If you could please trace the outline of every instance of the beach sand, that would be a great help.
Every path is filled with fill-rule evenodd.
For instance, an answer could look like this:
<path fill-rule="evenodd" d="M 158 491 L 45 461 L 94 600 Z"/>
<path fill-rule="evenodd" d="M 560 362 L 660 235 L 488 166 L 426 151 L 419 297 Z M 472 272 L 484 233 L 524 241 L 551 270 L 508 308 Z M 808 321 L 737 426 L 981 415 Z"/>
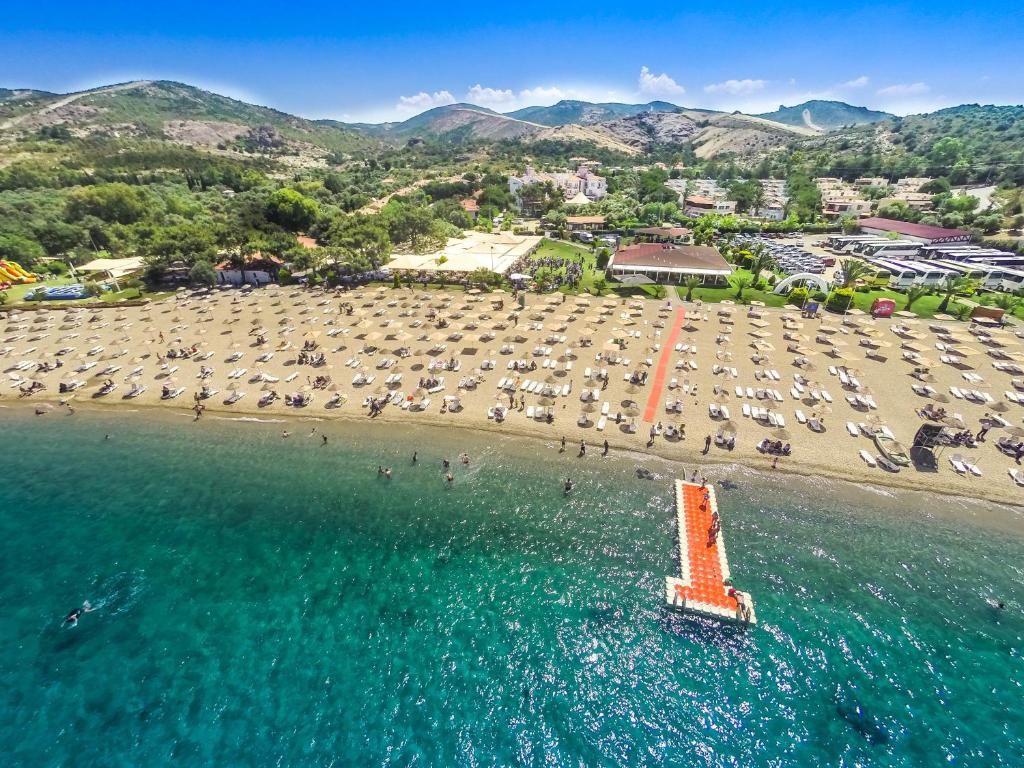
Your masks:
<path fill-rule="evenodd" d="M 603 445 L 689 464 L 742 464 L 770 471 L 775 460 L 756 449 L 765 437 L 791 444 L 792 455 L 779 458 L 774 471 L 965 496 L 1019 505 L 1024 497 L 1006 471 L 1017 464 L 994 446 L 1006 429 L 993 429 L 977 448 L 946 448 L 934 473 L 908 467 L 896 474 L 866 465 L 858 453 L 880 454 L 870 437 L 849 435 L 846 424 L 885 425 L 908 448 L 922 420 L 916 411 L 930 402 L 962 417 L 967 428 L 976 432 L 983 415 L 996 407 L 1011 424 L 1019 425 L 1019 415 L 1002 393 L 1013 390 L 1012 374 L 994 369 L 989 350 L 1020 351 L 1021 340 L 1009 333 L 989 339 L 972 337 L 966 324 L 950 324 L 953 336 L 923 321 L 909 325 L 902 337 L 892 331 L 907 321 L 836 317 L 802 320 L 794 311 L 602 298 L 528 295 L 520 313 L 509 295 L 399 289 L 370 289 L 334 294 L 274 287 L 257 291 L 217 291 L 204 298 L 177 297 L 144 306 L 10 311 L 0 321 L 0 364 L 5 372 L 0 404 L 19 411 L 40 410 L 43 418 L 65 418 L 69 411 L 58 403 L 109 410 L 162 408 L 188 415 L 203 384 L 219 392 L 203 401 L 205 413 L 370 421 L 364 400 L 371 397 L 394 399 L 373 421 L 453 427 L 566 442 L 565 452 L 575 457 L 585 440 L 588 459 L 600 455 Z M 510 399 L 496 384 L 516 378 L 515 402 L 552 410 L 552 423 L 513 409 L 499 424 L 487 410 Z M 453 359 L 461 365 L 457 371 L 436 371 L 445 388 L 429 393 L 417 386 L 432 365 Z M 769 409 L 785 418 L 784 431 L 743 414 L 743 405 Z M 902 356 L 915 350 L 933 363 L 926 383 L 909 376 L 916 365 Z M 734 451 L 712 444 L 704 455 L 705 439 L 723 428 L 736 434 Z M 959 367 L 940 363 L 936 342 L 968 353 Z M 956 452 L 978 467 L 983 476 L 957 474 L 946 458 Z M 651 426 L 685 425 L 684 439 L 649 438 Z M 950 395 L 950 387 L 976 389 L 992 397 L 991 403 L 975 403 Z M 822 419 L 827 431 L 818 434 L 796 420 L 795 411 Z M 305 343 L 326 360 L 316 367 L 297 362 Z M 300 409 L 284 404 L 285 394 L 307 394 L 313 401 Z M 831 367 L 849 370 L 861 386 L 844 386 Z M 559 390 L 557 394 L 523 392 L 526 380 Z M 860 395 L 878 406 L 862 410 L 848 403 L 847 396 Z M 26 398 L 18 393 L 35 379 L 47 389 Z M 509 371 L 512 359 L 536 363 L 536 370 Z M 167 359 L 168 351 L 196 347 L 189 359 Z M 457 396 L 462 408 L 441 413 L 445 396 Z M 59 383 L 84 382 L 71 396 L 58 393 Z M 36 372 L 36 363 L 61 360 L 63 368 Z M 758 399 L 759 389 L 777 390 L 783 401 Z M 282 397 L 264 408 L 257 402 L 272 389 Z M 711 417 L 711 403 L 729 410 L 729 419 Z M 936 394 L 918 396 L 910 386 L 927 383 Z M 183 390 L 175 399 L 161 400 L 163 386 Z M 596 403 L 580 402 L 583 390 L 599 390 Z M 682 401 L 682 414 L 666 412 L 667 400 Z M 117 388 L 103 397 L 96 393 L 108 378 Z M 223 402 L 232 389 L 246 394 L 232 405 Z M 811 392 L 825 390 L 833 402 L 811 400 Z M 134 383 L 147 389 L 135 398 L 124 397 Z M 606 369 L 608 385 L 585 375 Z M 647 374 L 644 384 L 623 380 L 630 373 Z M 803 391 L 793 396 L 794 375 L 803 377 Z M 325 389 L 313 387 L 316 376 L 331 377 Z M 357 374 L 375 377 L 371 383 L 354 385 Z M 811 366 L 796 367 L 793 360 L 806 354 Z M 397 372 L 402 381 L 389 386 L 384 379 Z M 214 370 L 205 380 L 198 377 L 202 365 Z M 601 431 L 597 428 L 606 403 L 609 411 Z M 596 359 L 597 354 L 621 358 L 617 363 Z M 480 369 L 484 360 L 495 360 L 494 370 Z M 964 373 L 981 375 L 982 381 L 967 382 Z M 330 399 L 341 395 L 338 407 L 325 407 Z M 245 369 L 245 374 L 230 380 L 230 371 Z M 863 344 L 877 344 L 873 357 Z M 251 381 L 259 373 L 272 380 Z"/>

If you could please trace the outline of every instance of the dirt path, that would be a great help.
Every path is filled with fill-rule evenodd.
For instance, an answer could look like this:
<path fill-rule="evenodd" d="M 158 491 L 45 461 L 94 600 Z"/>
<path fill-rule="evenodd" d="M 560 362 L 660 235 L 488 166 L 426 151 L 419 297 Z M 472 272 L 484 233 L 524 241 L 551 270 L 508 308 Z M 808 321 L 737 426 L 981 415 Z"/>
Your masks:
<path fill-rule="evenodd" d="M 111 93 L 135 88 L 149 84 L 152 81 L 132 81 L 132 82 L 83 91 L 71 94 L 38 109 L 0 122 L 0 131 L 15 127 L 31 117 L 49 113 L 74 102 L 84 97 L 98 94 Z"/>
<path fill-rule="evenodd" d="M 359 209 L 357 213 L 366 214 L 373 214 L 378 213 L 393 197 L 406 195 L 420 188 L 433 181 L 441 181 L 451 183 L 461 180 L 461 176 L 455 175 L 442 180 L 428 179 L 421 179 L 373 201 Z"/>

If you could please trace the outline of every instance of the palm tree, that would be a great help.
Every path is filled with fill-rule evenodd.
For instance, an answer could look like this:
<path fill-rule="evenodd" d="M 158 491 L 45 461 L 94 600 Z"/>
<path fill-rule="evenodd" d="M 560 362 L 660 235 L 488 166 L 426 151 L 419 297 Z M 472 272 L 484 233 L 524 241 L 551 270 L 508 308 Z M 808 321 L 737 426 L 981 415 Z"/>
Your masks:
<path fill-rule="evenodd" d="M 738 274 L 732 278 L 730 282 L 736 290 L 735 296 L 738 301 L 742 301 L 743 297 L 743 291 L 752 284 L 751 276 L 744 274 Z"/>
<path fill-rule="evenodd" d="M 840 265 L 843 275 L 843 281 L 841 287 L 845 288 L 854 286 L 856 282 L 865 276 L 868 272 L 869 268 L 866 262 L 850 258 L 840 260 Z"/>
<path fill-rule="evenodd" d="M 753 278 L 753 287 L 756 288 L 760 285 L 761 272 L 774 268 L 774 261 L 770 254 L 762 249 L 753 253 L 751 261 L 750 268 Z"/>
<path fill-rule="evenodd" d="M 693 290 L 702 284 L 702 278 L 697 275 L 688 275 L 684 281 L 684 284 L 687 289 L 685 301 L 689 302 L 692 301 L 692 296 Z"/>
<path fill-rule="evenodd" d="M 942 282 L 939 292 L 943 294 L 943 298 L 938 307 L 937 312 L 942 313 L 947 311 L 951 300 L 955 296 L 959 294 L 971 294 L 977 289 L 977 282 L 964 276 L 949 274 Z"/>
<path fill-rule="evenodd" d="M 1003 310 L 1008 315 L 1012 315 L 1017 308 L 1022 304 L 1022 296 L 1018 294 L 999 293 L 995 298 L 994 302 L 995 306 Z"/>
<path fill-rule="evenodd" d="M 907 291 L 907 301 L 904 309 L 909 311 L 914 303 L 919 299 L 931 293 L 930 289 L 922 285 L 912 285 Z"/>

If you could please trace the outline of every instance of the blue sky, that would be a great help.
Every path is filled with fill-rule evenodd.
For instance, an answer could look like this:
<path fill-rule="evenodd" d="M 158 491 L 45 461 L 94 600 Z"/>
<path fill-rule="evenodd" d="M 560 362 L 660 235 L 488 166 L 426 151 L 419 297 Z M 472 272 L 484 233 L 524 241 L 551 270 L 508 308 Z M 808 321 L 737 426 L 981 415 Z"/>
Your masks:
<path fill-rule="evenodd" d="M 970 4 L 948 0 L 827 5 L 807 2 L 704 4 L 709 10 L 685 10 L 668 3 L 537 2 L 404 4 L 400 3 L 270 3 L 251 0 L 245 3 L 57 3 L 5 5 L 0 23 L 0 86 L 68 91 L 139 78 L 177 79 L 299 115 L 354 120 L 400 119 L 441 103 L 469 101 L 501 111 L 568 98 L 635 102 L 662 99 L 686 106 L 765 111 L 811 98 L 832 98 L 904 114 L 967 102 L 1024 103 L 1019 51 L 1024 43 L 1024 3 L 996 0 Z"/>

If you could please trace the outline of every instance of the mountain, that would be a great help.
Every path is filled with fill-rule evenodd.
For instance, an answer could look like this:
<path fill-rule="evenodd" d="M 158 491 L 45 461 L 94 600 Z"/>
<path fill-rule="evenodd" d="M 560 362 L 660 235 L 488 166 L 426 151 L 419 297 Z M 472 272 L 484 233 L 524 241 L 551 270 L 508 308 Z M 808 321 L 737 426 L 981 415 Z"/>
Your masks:
<path fill-rule="evenodd" d="M 592 126 L 593 130 L 604 134 L 632 148 L 636 152 L 646 152 L 656 148 L 691 144 L 699 158 L 707 158 L 720 154 L 759 154 L 785 145 L 796 139 L 814 134 L 813 130 L 772 122 L 762 118 L 735 113 L 731 114 L 701 110 L 687 110 L 676 112 L 645 112 Z"/>
<path fill-rule="evenodd" d="M 892 114 L 851 105 L 843 102 L 822 100 L 812 100 L 791 107 L 781 106 L 774 112 L 757 115 L 762 118 L 783 124 L 810 128 L 823 133 L 845 127 L 869 124 L 892 118 Z"/>
<path fill-rule="evenodd" d="M 677 112 L 681 108 L 668 102 L 654 101 L 644 104 L 606 103 L 596 103 L 572 100 L 562 100 L 551 106 L 530 106 L 505 114 L 511 117 L 548 126 L 556 126 L 569 124 L 590 125 L 646 112 Z"/>
<path fill-rule="evenodd" d="M 134 81 L 67 94 L 32 92 L 27 96 L 0 99 L 0 138 L 30 134 L 41 129 L 62 126 L 80 138 L 91 135 L 162 140 L 209 150 L 215 149 L 306 158 L 356 150 L 372 144 L 364 134 L 336 125 L 325 125 L 266 107 L 250 104 L 189 85 L 170 81 Z"/>
<path fill-rule="evenodd" d="M 541 130 L 544 126 L 498 113 L 489 109 L 470 104 L 458 103 L 433 108 L 402 122 L 383 123 L 375 125 L 359 124 L 348 124 L 347 128 L 359 130 L 369 135 L 391 141 L 407 141 L 411 139 L 436 139 L 453 143 L 471 140 L 497 140 L 523 137 Z"/>

